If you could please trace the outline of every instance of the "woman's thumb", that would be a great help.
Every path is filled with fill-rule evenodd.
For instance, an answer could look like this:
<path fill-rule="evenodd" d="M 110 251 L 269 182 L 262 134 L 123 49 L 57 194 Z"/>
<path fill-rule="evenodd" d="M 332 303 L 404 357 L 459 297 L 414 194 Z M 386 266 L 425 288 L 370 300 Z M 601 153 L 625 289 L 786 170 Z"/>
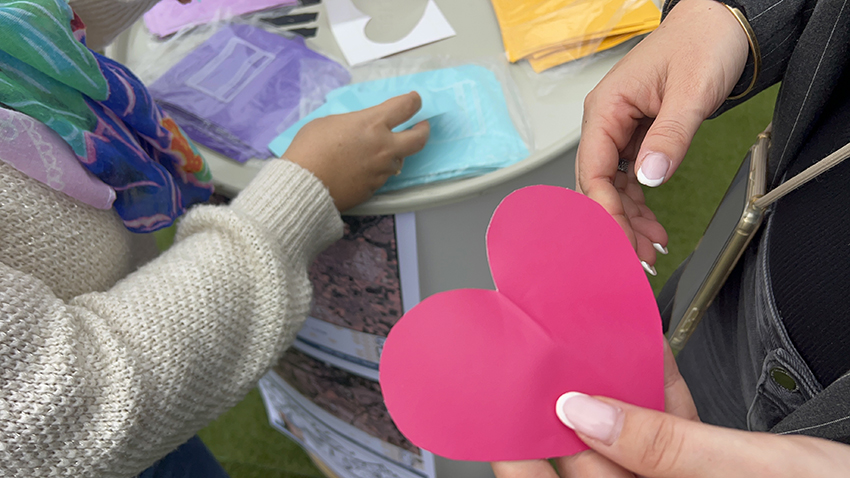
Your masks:
<path fill-rule="evenodd" d="M 577 432 L 578 437 L 598 453 L 622 467 L 640 476 L 656 478 L 748 476 L 740 465 L 748 462 L 747 456 L 755 451 L 746 446 L 749 442 L 744 438 L 756 435 L 706 425 L 653 410 L 640 408 L 609 399 L 601 399 L 570 391 L 559 398 L 556 412 L 563 423 Z M 755 457 L 750 456 L 749 461 L 755 461 Z"/>
<path fill-rule="evenodd" d="M 671 101 L 668 97 L 661 108 L 658 115 L 648 130 L 637 157 L 636 163 L 637 177 L 640 183 L 652 187 L 659 186 L 671 177 L 682 161 L 700 124 L 705 120 L 705 116 L 698 109 L 683 107 L 687 102 Z"/>

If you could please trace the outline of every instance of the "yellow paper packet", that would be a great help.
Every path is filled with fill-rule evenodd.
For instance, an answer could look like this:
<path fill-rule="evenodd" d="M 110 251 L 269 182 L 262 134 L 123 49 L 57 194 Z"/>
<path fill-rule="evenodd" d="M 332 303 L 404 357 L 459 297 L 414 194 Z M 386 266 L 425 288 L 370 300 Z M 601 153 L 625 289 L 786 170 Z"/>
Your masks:
<path fill-rule="evenodd" d="M 562 51 L 568 49 L 586 46 L 595 44 L 599 45 L 608 38 L 618 38 L 624 35 L 631 35 L 631 37 L 649 32 L 656 28 L 654 21 L 640 25 L 631 25 L 626 28 L 616 28 L 606 35 L 595 35 L 577 39 L 571 39 L 560 44 L 540 50 L 526 57 L 529 59 L 538 59 L 553 53 Z"/>
<path fill-rule="evenodd" d="M 653 27 L 646 30 L 609 37 L 607 37 L 600 42 L 596 41 L 566 49 L 556 50 L 545 55 L 537 56 L 528 59 L 530 65 L 535 72 L 539 73 L 553 67 L 591 55 L 614 47 L 622 43 L 638 36 L 649 33 L 656 28 Z"/>
<path fill-rule="evenodd" d="M 508 58 L 512 62 L 528 57 L 539 51 L 556 48 L 567 43 L 582 44 L 588 39 L 599 39 L 609 36 L 616 36 L 634 32 L 623 31 L 620 25 L 636 25 L 635 30 L 644 30 L 645 23 L 652 22 L 657 26 L 660 21 L 660 10 L 649 0 L 492 0 L 502 33 L 503 41 Z"/>

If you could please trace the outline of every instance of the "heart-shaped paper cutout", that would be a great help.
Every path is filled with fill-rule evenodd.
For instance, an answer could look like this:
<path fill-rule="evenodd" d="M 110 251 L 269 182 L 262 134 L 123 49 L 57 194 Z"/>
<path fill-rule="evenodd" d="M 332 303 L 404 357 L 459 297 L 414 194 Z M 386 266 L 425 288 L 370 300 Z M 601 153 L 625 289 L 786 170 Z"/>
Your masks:
<path fill-rule="evenodd" d="M 409 0 L 402 3 L 395 0 L 352 0 L 353 6 L 370 18 L 365 28 L 365 35 L 371 40 L 378 43 L 394 43 L 406 37 L 419 23 L 425 11 L 427 4 L 427 0 Z"/>
<path fill-rule="evenodd" d="M 469 289 L 444 292 L 431 296 L 409 311 L 392 329 L 381 353 L 380 380 L 387 407 L 399 430 L 418 446 L 451 459 L 481 461 L 523 460 L 571 455 L 588 448 L 558 420 L 554 407 L 559 396 L 569 391 L 606 396 L 663 411 L 663 348 L 661 323 L 654 296 L 636 254 L 620 227 L 601 206 L 583 195 L 559 187 L 533 186 L 513 192 L 496 208 L 487 233 L 488 258 L 497 291 Z"/>

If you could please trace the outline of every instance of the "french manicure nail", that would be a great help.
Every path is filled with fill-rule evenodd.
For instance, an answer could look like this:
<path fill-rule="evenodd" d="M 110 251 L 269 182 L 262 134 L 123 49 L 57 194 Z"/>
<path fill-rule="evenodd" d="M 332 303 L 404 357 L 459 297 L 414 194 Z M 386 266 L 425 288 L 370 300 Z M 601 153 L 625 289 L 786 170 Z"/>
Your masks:
<path fill-rule="evenodd" d="M 568 427 L 589 437 L 600 441 L 608 445 L 613 444 L 619 436 L 623 423 L 623 413 L 621 409 L 586 395 L 579 392 L 568 392 L 559 397 L 556 403 L 556 413 L 559 419 Z"/>
<path fill-rule="evenodd" d="M 641 261 L 641 265 L 642 265 L 646 272 L 653 276 L 657 276 L 657 272 L 654 266 L 650 265 L 646 262 L 645 261 Z"/>
<path fill-rule="evenodd" d="M 668 172 L 671 162 L 663 153 L 647 153 L 644 158 L 640 168 L 637 173 L 637 177 L 640 183 L 652 187 L 657 187 L 663 182 Z"/>
<path fill-rule="evenodd" d="M 656 250 L 657 251 L 662 254 L 668 254 L 668 249 L 664 246 L 663 246 L 659 243 L 653 243 L 653 246 Z"/>

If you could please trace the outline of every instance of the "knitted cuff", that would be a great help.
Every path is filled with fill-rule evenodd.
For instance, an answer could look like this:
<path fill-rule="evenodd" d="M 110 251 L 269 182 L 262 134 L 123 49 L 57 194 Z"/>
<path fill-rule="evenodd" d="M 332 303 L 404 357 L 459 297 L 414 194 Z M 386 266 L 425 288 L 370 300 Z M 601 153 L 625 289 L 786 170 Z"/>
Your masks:
<path fill-rule="evenodd" d="M 278 243 L 287 257 L 293 257 L 297 254 L 305 254 L 307 260 L 311 262 L 320 252 L 343 236 L 343 222 L 326 187 L 309 171 L 287 160 L 275 159 L 269 161 L 250 184 L 233 200 L 230 207 L 238 212 L 248 216 L 267 231 Z"/>

